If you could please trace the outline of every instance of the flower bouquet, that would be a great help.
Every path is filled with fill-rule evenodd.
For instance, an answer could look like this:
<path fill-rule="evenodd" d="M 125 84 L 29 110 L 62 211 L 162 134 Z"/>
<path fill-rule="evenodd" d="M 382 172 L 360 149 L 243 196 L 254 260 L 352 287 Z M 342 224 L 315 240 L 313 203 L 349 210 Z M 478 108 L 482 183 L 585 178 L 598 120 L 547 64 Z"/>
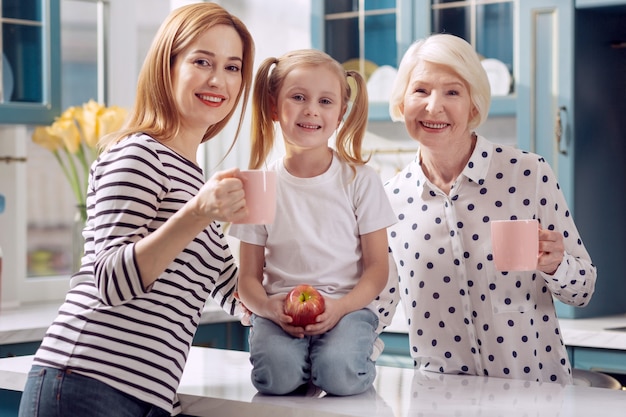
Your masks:
<path fill-rule="evenodd" d="M 123 108 L 116 106 L 106 107 L 92 100 L 91 100 L 81 106 L 70 107 L 49 126 L 39 126 L 35 128 L 32 138 L 35 143 L 51 151 L 57 160 L 73 191 L 77 204 L 81 209 L 82 222 L 86 221 L 86 202 L 87 184 L 90 166 L 98 155 L 98 148 L 97 143 L 102 136 L 120 129 L 127 115 L 127 111 Z"/>

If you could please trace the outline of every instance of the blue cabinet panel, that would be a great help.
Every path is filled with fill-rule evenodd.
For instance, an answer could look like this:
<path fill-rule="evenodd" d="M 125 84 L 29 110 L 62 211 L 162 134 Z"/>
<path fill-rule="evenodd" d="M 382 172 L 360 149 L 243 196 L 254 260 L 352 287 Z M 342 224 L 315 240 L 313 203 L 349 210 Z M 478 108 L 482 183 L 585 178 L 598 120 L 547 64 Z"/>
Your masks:
<path fill-rule="evenodd" d="M 2 71 L 2 97 L 0 101 L 0 123 L 21 124 L 50 124 L 60 113 L 60 0 L 3 0 L 0 18 L 3 60 Z"/>
<path fill-rule="evenodd" d="M 612 47 L 614 40 L 626 39 L 626 6 L 585 8 L 575 9 L 573 0 L 526 0 L 520 3 L 519 27 L 520 31 L 520 72 L 517 84 L 518 105 L 517 114 L 518 142 L 521 148 L 543 155 L 558 175 L 559 182 L 586 247 L 598 269 L 598 275 L 595 292 L 588 306 L 581 309 L 556 302 L 558 316 L 565 318 L 578 318 L 625 313 L 626 308 L 622 295 L 626 293 L 626 282 L 623 278 L 623 258 L 626 251 L 626 240 L 618 238 L 626 234 L 626 198 L 622 190 L 626 189 L 626 169 L 622 161 L 626 155 L 626 143 L 623 139 L 626 128 L 624 91 L 626 91 L 625 65 L 623 49 Z M 556 132 L 561 131 L 560 139 Z"/>
<path fill-rule="evenodd" d="M 192 344 L 195 346 L 237 350 L 244 351 L 248 351 L 248 327 L 244 326 L 238 322 L 229 322 L 225 323 L 216 323 L 200 325 L 197 330 Z"/>
<path fill-rule="evenodd" d="M 19 408 L 19 405 L 22 393 L 18 391 L 0 390 L 0 417 L 17 417 Z"/>
<path fill-rule="evenodd" d="M 574 357 L 573 362 L 575 368 L 586 370 L 597 371 L 607 373 L 626 374 L 626 352 L 620 350 L 600 349 L 576 347 L 573 354 Z"/>
<path fill-rule="evenodd" d="M 9 357 L 30 355 L 34 354 L 41 344 L 40 340 L 35 342 L 30 342 L 10 344 L 0 345 L 0 358 L 4 358 Z"/>

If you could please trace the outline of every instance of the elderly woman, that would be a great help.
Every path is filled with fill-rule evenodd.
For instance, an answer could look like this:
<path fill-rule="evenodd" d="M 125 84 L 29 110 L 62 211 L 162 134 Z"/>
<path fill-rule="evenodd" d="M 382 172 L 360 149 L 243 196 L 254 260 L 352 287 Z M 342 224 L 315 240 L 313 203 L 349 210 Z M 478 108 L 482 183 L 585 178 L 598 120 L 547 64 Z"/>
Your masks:
<path fill-rule="evenodd" d="M 491 142 L 474 132 L 486 119 L 490 103 L 490 89 L 487 76 L 474 49 L 466 41 L 453 35 L 437 34 L 414 43 L 403 56 L 391 95 L 390 110 L 393 120 L 404 122 L 409 135 L 420 144 L 414 160 L 387 183 L 385 188 L 399 221 L 388 229 L 390 247 L 398 267 L 402 300 L 408 320 L 411 353 L 416 368 L 443 373 L 458 373 L 572 384 L 571 370 L 553 303 L 553 296 L 568 304 L 582 307 L 588 303 L 593 292 L 597 273 L 583 244 L 552 169 L 541 156 Z M 538 219 L 539 256 L 536 270 L 525 272 L 497 272 L 493 264 L 490 221 L 505 219 Z"/>

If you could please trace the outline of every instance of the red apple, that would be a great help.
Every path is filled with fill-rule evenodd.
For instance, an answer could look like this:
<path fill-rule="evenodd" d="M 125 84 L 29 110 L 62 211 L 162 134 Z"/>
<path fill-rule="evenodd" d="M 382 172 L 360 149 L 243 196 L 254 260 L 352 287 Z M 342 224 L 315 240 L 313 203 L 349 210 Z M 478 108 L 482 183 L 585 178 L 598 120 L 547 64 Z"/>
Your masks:
<path fill-rule="evenodd" d="M 325 302 L 323 297 L 315 288 L 310 285 L 303 284 L 297 286 L 290 291 L 285 299 L 284 308 L 285 314 L 291 316 L 293 320 L 291 324 L 295 326 L 304 326 L 315 323 L 315 320 L 318 315 L 324 312 L 325 308 Z"/>

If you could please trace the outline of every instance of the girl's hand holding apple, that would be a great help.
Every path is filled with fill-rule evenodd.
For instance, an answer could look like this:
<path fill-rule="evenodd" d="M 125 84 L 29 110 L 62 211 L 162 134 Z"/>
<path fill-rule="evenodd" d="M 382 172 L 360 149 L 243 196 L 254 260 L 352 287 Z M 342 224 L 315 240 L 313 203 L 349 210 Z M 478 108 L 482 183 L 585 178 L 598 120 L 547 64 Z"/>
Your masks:
<path fill-rule="evenodd" d="M 342 317 L 346 314 L 341 307 L 341 302 L 338 300 L 322 296 L 315 288 L 309 285 L 299 285 L 292 290 L 285 299 L 285 313 L 294 319 L 288 326 L 283 326 L 283 329 L 295 337 L 300 337 L 324 334 L 333 328 Z"/>
<path fill-rule="evenodd" d="M 341 299 L 326 298 L 326 307 L 324 312 L 317 317 L 317 322 L 306 326 L 304 334 L 307 336 L 318 335 L 323 334 L 331 330 L 339 321 L 347 313 L 343 307 Z"/>
<path fill-rule="evenodd" d="M 298 338 L 304 337 L 304 328 L 301 326 L 294 326 L 292 323 L 293 319 L 284 312 L 284 307 L 286 296 L 285 294 L 278 294 L 269 296 L 261 309 L 254 313 L 267 319 L 271 320 L 282 328 L 286 332 L 292 336 Z"/>

